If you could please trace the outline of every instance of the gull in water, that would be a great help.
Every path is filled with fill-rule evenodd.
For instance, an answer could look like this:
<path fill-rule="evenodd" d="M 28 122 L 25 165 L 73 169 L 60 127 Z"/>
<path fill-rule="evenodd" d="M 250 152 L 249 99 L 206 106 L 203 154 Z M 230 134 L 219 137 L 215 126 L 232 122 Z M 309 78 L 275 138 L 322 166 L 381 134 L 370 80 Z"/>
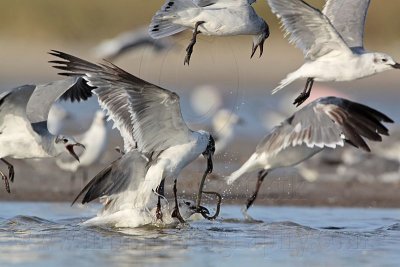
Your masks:
<path fill-rule="evenodd" d="M 244 212 L 247 217 L 247 209 L 252 205 L 256 198 L 261 185 L 264 179 L 270 171 L 279 168 L 293 166 L 301 162 L 306 160 L 326 148 L 333 149 L 344 146 L 345 142 L 363 150 L 369 152 L 370 148 L 364 140 L 364 138 L 374 141 L 382 141 L 381 135 L 389 135 L 388 129 L 383 126 L 381 122 L 394 123 L 390 118 L 378 111 L 367 106 L 341 98 L 333 97 L 325 97 L 314 101 L 295 113 L 276 127 L 267 135 L 263 139 L 258 145 L 256 150 L 244 164 L 236 171 L 226 178 L 226 183 L 231 184 L 241 176 L 248 172 L 259 170 L 255 193 L 248 200 Z"/>
<path fill-rule="evenodd" d="M 103 58 L 109 60 L 114 60 L 130 50 L 133 50 L 143 46 L 149 46 L 153 48 L 156 52 L 162 51 L 168 49 L 173 46 L 173 41 L 167 38 L 156 40 L 150 36 L 147 27 L 143 27 L 132 31 L 122 33 L 114 38 L 106 40 L 100 43 L 94 50 L 96 57 Z"/>
<path fill-rule="evenodd" d="M 151 209 L 137 209 L 130 207 L 118 210 L 112 213 L 108 213 L 103 210 L 95 217 L 83 222 L 82 225 L 87 226 L 101 226 L 105 225 L 113 227 L 124 228 L 133 228 L 148 225 L 152 225 L 166 227 L 173 227 L 180 223 L 178 219 L 174 215 L 174 210 L 167 204 L 161 206 L 161 212 L 164 214 L 162 223 L 158 220 L 154 214 L 156 213 L 156 208 Z M 192 215 L 198 212 L 197 210 L 196 203 L 190 200 L 178 199 L 178 205 L 181 215 L 184 220 L 188 220 Z M 204 208 L 208 212 L 209 211 Z"/>
<path fill-rule="evenodd" d="M 87 169 L 91 166 L 99 162 L 107 148 L 107 142 L 108 134 L 106 122 L 106 117 L 104 111 L 97 111 L 90 127 L 83 135 L 82 137 L 76 137 L 80 143 L 84 145 L 86 149 L 79 155 L 80 161 L 74 161 L 68 160 L 64 158 L 58 158 L 56 161 L 57 166 L 61 169 L 72 173 L 71 183 L 73 183 L 75 176 L 75 174 L 80 168 L 83 172 L 83 179 L 86 184 L 88 176 Z"/>
<path fill-rule="evenodd" d="M 265 40 L 269 37 L 269 28 L 266 22 L 260 17 L 257 14 L 251 5 L 256 0 L 167 0 L 160 10 L 155 14 L 149 27 L 149 33 L 151 37 L 157 39 L 173 35 L 188 29 L 193 29 L 193 36 L 186 50 L 187 53 L 183 64 L 189 64 L 198 33 L 213 36 L 254 35 L 251 56 L 252 58 L 259 46 L 261 57 Z"/>
<path fill-rule="evenodd" d="M 54 135 L 50 133 L 47 127 L 47 118 L 52 104 L 59 99 L 72 99 L 82 91 L 86 90 L 88 87 L 85 81 L 80 78 L 73 78 L 57 81 L 42 85 L 26 85 L 15 88 L 5 92 L 0 95 L 0 145 L 1 147 L 0 158 L 8 167 L 9 173 L 7 177 L 1 170 L 0 174 L 6 186 L 6 190 L 10 193 L 10 188 L 8 178 L 12 183 L 14 179 L 14 169 L 13 165 L 3 158 L 7 157 L 18 159 L 43 158 L 55 157 L 66 151 L 78 161 L 80 160 L 74 150 L 75 146 L 85 147 L 81 144 L 76 142 L 74 138 L 61 135 Z M 84 98 L 89 96 L 85 94 Z"/>
<path fill-rule="evenodd" d="M 299 106 L 309 97 L 314 81 L 349 81 L 373 75 L 387 70 L 400 68 L 400 64 L 395 62 L 389 55 L 383 53 L 366 51 L 363 44 L 364 26 L 370 0 L 328 0 L 322 12 L 314 8 L 301 0 L 267 0 L 272 10 L 280 19 L 286 31 L 290 36 L 290 41 L 303 51 L 305 63 L 295 71 L 287 75 L 273 91 L 275 93 L 294 81 L 298 79 L 307 79 L 305 87 L 301 94 L 295 99 L 294 104 Z"/>
<path fill-rule="evenodd" d="M 215 149 L 214 139 L 209 133 L 201 130 L 193 131 L 188 128 L 182 117 L 179 96 L 175 93 L 145 81 L 127 72 L 108 62 L 98 65 L 89 62 L 65 53 L 53 50 L 49 53 L 61 59 L 50 62 L 55 64 L 55 68 L 63 70 L 62 75 L 77 77 L 81 77 L 87 81 L 89 85 L 95 87 L 93 91 L 97 96 L 100 105 L 119 130 L 124 142 L 124 154 L 113 169 L 117 173 L 125 177 L 117 180 L 119 184 L 125 180 L 137 184 L 137 188 L 132 195 L 131 202 L 135 207 L 147 207 L 153 191 L 157 192 L 159 200 L 157 204 L 157 218 L 162 219 L 160 200 L 164 190 L 164 180 L 171 177 L 174 181 L 175 210 L 174 214 L 181 222 L 185 222 L 179 212 L 176 194 L 176 182 L 181 170 L 202 154 L 207 160 L 207 168 L 201 181 L 196 204 L 200 208 L 202 190 L 206 176 L 212 172 L 212 159 Z M 95 190 L 94 198 L 101 197 L 108 190 Z M 91 188 L 93 180 L 86 187 Z M 113 188 L 115 184 L 111 182 L 109 186 Z M 111 175 L 110 179 L 114 179 L 116 175 Z M 142 181 L 136 177 L 144 177 Z M 109 177 L 105 174 L 99 177 Z M 107 183 L 107 179 L 101 179 Z M 91 190 L 87 194 L 92 195 Z M 137 176 L 136 172 L 141 172 Z M 87 202 L 85 198 L 82 202 Z"/>
<path fill-rule="evenodd" d="M 107 167 L 100 172 L 85 186 L 72 203 L 73 204 L 82 196 L 81 204 L 85 204 L 99 198 L 103 206 L 97 216 L 85 222 L 84 225 L 95 225 L 106 224 L 118 227 L 137 227 L 143 225 L 161 223 L 158 214 L 166 214 L 161 221 L 164 226 L 180 222 L 176 215 L 176 209 L 170 209 L 170 205 L 161 205 L 154 209 L 148 207 L 156 207 L 155 200 L 158 196 L 151 191 L 146 191 L 149 199 L 146 205 L 139 204 L 135 200 L 141 185 L 145 182 L 146 174 L 151 166 L 148 158 L 136 149 L 133 149 L 126 153 L 122 153 L 121 157 L 113 162 Z M 210 213 L 207 209 L 201 206 L 198 209 L 194 202 L 189 201 L 177 200 L 177 203 L 182 219 L 187 219 L 193 214 L 200 211 L 206 214 Z"/>

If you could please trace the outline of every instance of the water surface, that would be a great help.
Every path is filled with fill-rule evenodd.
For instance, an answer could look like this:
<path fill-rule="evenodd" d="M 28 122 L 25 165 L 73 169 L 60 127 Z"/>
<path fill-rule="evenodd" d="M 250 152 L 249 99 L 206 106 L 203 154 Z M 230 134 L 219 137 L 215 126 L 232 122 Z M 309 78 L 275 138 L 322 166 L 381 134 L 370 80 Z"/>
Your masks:
<path fill-rule="evenodd" d="M 138 265 L 153 266 L 242 266 L 247 263 L 268 266 L 291 266 L 295 265 L 322 266 L 364 265 L 377 266 L 397 266 L 400 261 L 400 210 L 396 209 L 319 208 L 278 207 L 255 206 L 250 214 L 261 222 L 248 222 L 243 219 L 239 206 L 223 206 L 220 219 L 213 221 L 197 221 L 178 228 L 165 228 L 145 227 L 134 229 L 119 229 L 79 226 L 78 224 L 96 213 L 98 206 L 84 207 L 70 207 L 68 203 L 56 203 L 2 202 L 0 212 L 0 266 L 133 266 Z"/>

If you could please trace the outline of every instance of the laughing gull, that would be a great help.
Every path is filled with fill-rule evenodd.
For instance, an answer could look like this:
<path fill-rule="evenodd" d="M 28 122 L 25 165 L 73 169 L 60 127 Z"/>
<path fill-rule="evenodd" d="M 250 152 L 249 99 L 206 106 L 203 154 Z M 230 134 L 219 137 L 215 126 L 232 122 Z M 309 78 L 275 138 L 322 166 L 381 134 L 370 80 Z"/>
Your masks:
<path fill-rule="evenodd" d="M 269 28 L 266 22 L 260 17 L 257 14 L 251 5 L 256 0 L 167 0 L 160 10 L 155 14 L 149 27 L 149 33 L 151 37 L 157 39 L 176 34 L 187 29 L 193 29 L 193 35 L 190 43 L 186 49 L 187 53 L 183 64 L 189 64 L 193 48 L 196 42 L 197 34 L 201 33 L 212 36 L 254 35 L 251 56 L 252 58 L 259 46 L 261 58 L 264 42 L 269 37 Z"/>
<path fill-rule="evenodd" d="M 159 40 L 156 40 L 150 36 L 147 27 L 143 27 L 132 31 L 122 33 L 115 37 L 116 38 L 106 40 L 100 43 L 94 50 L 96 57 L 103 58 L 109 60 L 114 60 L 130 50 L 134 50 L 143 46 L 149 46 L 153 48 L 156 52 L 162 51 L 168 49 L 173 46 L 173 41 L 168 38 L 164 38 Z"/>
<path fill-rule="evenodd" d="M 169 203 L 162 205 L 161 210 L 164 215 L 162 223 L 158 220 L 154 214 L 156 213 L 156 208 L 150 209 L 147 208 L 141 209 L 129 207 L 119 208 L 118 210 L 111 212 L 107 208 L 108 200 L 102 200 L 104 208 L 97 216 L 86 221 L 80 224 L 86 226 L 104 226 L 104 225 L 121 228 L 133 228 L 147 225 L 151 225 L 167 227 L 171 227 L 181 223 L 173 216 L 174 210 L 170 207 Z M 178 205 L 182 218 L 185 220 L 189 219 L 192 215 L 198 212 L 195 202 L 190 200 L 178 199 Z"/>
<path fill-rule="evenodd" d="M 326 148 L 331 148 L 342 147 L 346 142 L 356 147 L 369 152 L 370 150 L 363 137 L 373 141 L 382 141 L 381 135 L 389 135 L 388 129 L 383 126 L 382 122 L 393 123 L 391 119 L 382 113 L 367 106 L 341 98 L 333 97 L 325 97 L 314 101 L 295 113 L 276 127 L 267 135 L 263 139 L 258 145 L 256 150 L 244 164 L 236 171 L 231 174 L 226 180 L 228 184 L 231 184 L 237 179 L 244 174 L 256 170 L 260 170 L 258 174 L 258 179 L 255 192 L 248 200 L 244 212 L 254 203 L 261 185 L 264 179 L 269 172 L 278 168 L 293 166 L 311 157 Z"/>
<path fill-rule="evenodd" d="M 137 201 L 138 194 L 140 194 L 141 186 L 145 181 L 146 174 L 151 166 L 150 160 L 135 148 L 126 153 L 122 153 L 121 157 L 113 162 L 107 167 L 100 172 L 85 186 L 72 203 L 73 204 L 82 196 L 81 204 L 85 204 L 99 198 L 103 206 L 97 216 L 85 222 L 84 225 L 98 225 L 105 224 L 112 225 L 116 227 L 137 227 L 142 225 L 154 223 L 155 224 L 162 222 L 163 226 L 178 222 L 179 220 L 176 215 L 176 209 L 170 209 L 169 205 L 161 205 L 161 203 L 155 203 L 159 197 L 150 190 L 145 192 L 149 201 L 144 205 Z M 181 216 L 184 220 L 190 217 L 194 213 L 199 212 L 199 209 L 206 214 L 210 213 L 207 209 L 201 206 L 199 208 L 191 201 L 176 200 Z M 161 219 L 159 214 L 166 214 Z M 157 206 L 155 209 L 151 208 Z"/>
<path fill-rule="evenodd" d="M 175 93 L 145 81 L 127 72 L 108 62 L 98 65 L 89 62 L 65 53 L 57 51 L 53 51 L 49 53 L 61 59 L 50 62 L 55 64 L 55 68 L 63 70 L 59 75 L 83 77 L 90 86 L 97 87 L 93 91 L 97 96 L 100 105 L 107 113 L 110 119 L 114 121 L 114 125 L 119 130 L 124 142 L 124 149 L 123 162 L 130 164 L 134 161 L 130 155 L 134 154 L 134 159 L 138 158 L 145 167 L 141 168 L 135 163 L 134 170 L 121 167 L 114 167 L 115 173 L 122 173 L 127 181 L 140 182 L 132 202 L 135 206 L 144 207 L 148 204 L 151 195 L 153 191 L 163 196 L 164 180 L 171 177 L 174 181 L 175 210 L 174 214 L 180 221 L 184 221 L 179 212 L 176 194 L 176 182 L 181 170 L 202 154 L 207 160 L 207 168 L 202 179 L 196 206 L 200 206 L 202 187 L 207 174 L 212 172 L 212 159 L 215 149 L 214 139 L 209 133 L 201 130 L 193 131 L 188 128 L 182 117 L 179 96 Z M 162 219 L 160 201 L 159 197 L 157 213 L 158 218 Z M 102 196 L 103 191 L 99 190 L 94 194 L 95 198 Z M 142 182 L 136 177 L 145 177 Z M 141 172 L 141 175 L 136 175 L 136 172 Z"/>
<path fill-rule="evenodd" d="M 73 184 L 76 172 L 81 169 L 83 173 L 83 179 L 86 184 L 88 176 L 87 170 L 91 166 L 99 162 L 107 148 L 107 142 L 108 134 L 106 122 L 106 117 L 104 111 L 97 111 L 90 127 L 80 138 L 76 137 L 80 143 L 84 145 L 86 149 L 79 155 L 80 161 L 73 161 L 61 158 L 58 158 L 56 161 L 57 166 L 61 169 L 72 173 L 71 180 L 71 184 Z"/>
<path fill-rule="evenodd" d="M 67 150 L 79 162 L 79 158 L 74 150 L 74 146 L 84 146 L 76 141 L 71 137 L 60 135 L 54 135 L 50 133 L 47 127 L 47 118 L 52 104 L 59 99 L 68 99 L 72 100 L 85 99 L 91 95 L 83 92 L 91 90 L 83 79 L 74 77 L 42 85 L 26 85 L 15 88 L 5 92 L 0 95 L 0 147 L 1 145 L 0 159 L 8 166 L 9 172 L 8 178 L 1 170 L 0 174 L 5 183 L 6 189 L 10 194 L 9 180 L 13 183 L 14 177 L 14 166 L 3 158 L 8 157 L 19 159 L 40 158 L 56 157 Z"/>
<path fill-rule="evenodd" d="M 303 92 L 295 99 L 294 104 L 299 106 L 309 97 L 314 81 L 349 81 L 373 75 L 387 70 L 400 68 L 400 64 L 395 62 L 390 56 L 383 53 L 373 52 L 366 52 L 363 45 L 364 25 L 370 0 L 328 0 L 322 12 L 312 7 L 301 0 L 267 0 L 273 12 L 280 18 L 283 25 L 290 37 L 290 41 L 303 51 L 305 62 L 299 69 L 287 75 L 273 91 L 275 93 L 294 81 L 303 78 L 308 79 Z"/>

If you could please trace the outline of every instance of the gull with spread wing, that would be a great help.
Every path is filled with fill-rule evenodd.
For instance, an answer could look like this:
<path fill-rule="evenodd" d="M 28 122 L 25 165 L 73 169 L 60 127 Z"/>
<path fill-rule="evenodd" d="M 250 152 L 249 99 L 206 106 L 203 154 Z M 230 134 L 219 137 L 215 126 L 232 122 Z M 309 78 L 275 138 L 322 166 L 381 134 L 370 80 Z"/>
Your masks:
<path fill-rule="evenodd" d="M 186 49 L 187 53 L 183 64 L 189 64 L 198 33 L 213 36 L 254 35 L 251 58 L 259 47 L 261 57 L 265 40 L 269 37 L 269 28 L 266 22 L 260 17 L 257 14 L 251 5 L 256 0 L 167 0 L 160 10 L 155 14 L 149 27 L 149 32 L 150 36 L 156 39 L 170 36 L 188 29 L 193 29 L 193 35 L 191 41 Z"/>
<path fill-rule="evenodd" d="M 139 175 L 117 167 L 117 171 L 124 174 L 128 180 L 134 184 L 139 183 L 135 188 L 131 203 L 137 207 L 146 207 L 153 192 L 163 195 L 163 184 L 166 178 L 174 178 L 175 214 L 179 220 L 184 221 L 179 212 L 176 194 L 176 180 L 181 170 L 202 154 L 207 160 L 207 169 L 204 175 L 199 192 L 202 193 L 202 186 L 206 175 L 212 171 L 212 159 L 215 149 L 214 139 L 209 133 L 201 130 L 193 131 L 188 128 L 182 117 L 179 96 L 175 93 L 145 81 L 127 72 L 108 62 L 98 65 L 89 62 L 65 53 L 53 50 L 51 54 L 61 59 L 50 62 L 57 64 L 53 67 L 65 71 L 59 74 L 74 77 L 82 77 L 91 86 L 96 87 L 93 91 L 97 96 L 100 106 L 107 111 L 109 117 L 118 129 L 124 141 L 124 158 L 128 158 L 127 162 L 135 166 L 138 160 L 129 160 L 129 156 L 132 152 L 135 158 L 143 157 L 146 162 L 145 166 L 136 170 L 143 173 Z M 157 217 L 161 219 L 160 196 L 157 205 Z M 101 197 L 104 192 L 100 190 L 94 197 Z M 198 200 L 197 207 L 201 206 Z M 197 200 L 201 199 L 200 193 Z M 143 176 L 143 180 L 137 179 Z"/>
<path fill-rule="evenodd" d="M 309 97 L 314 81 L 349 81 L 373 75 L 387 70 L 400 68 L 400 64 L 395 62 L 390 56 L 383 53 L 366 51 L 363 44 L 364 26 L 370 0 L 328 0 L 322 12 L 301 0 L 267 0 L 272 10 L 280 19 L 286 31 L 290 36 L 290 41 L 303 51 L 305 62 L 299 69 L 287 75 L 273 91 L 275 93 L 294 81 L 298 79 L 308 79 L 303 92 L 295 99 L 294 104 L 299 106 Z"/>
<path fill-rule="evenodd" d="M 8 176 L 1 171 L 0 174 L 5 184 L 7 192 L 10 192 L 9 180 L 14 182 L 14 168 L 12 164 L 3 158 L 8 157 L 18 159 L 43 158 L 55 157 L 66 151 L 70 153 L 79 162 L 79 158 L 74 150 L 75 146 L 85 147 L 81 144 L 76 142 L 74 138 L 61 135 L 54 135 L 50 133 L 47 127 L 47 118 L 51 107 L 57 99 L 70 100 L 85 100 L 91 96 L 91 89 L 83 79 L 73 77 L 63 80 L 57 81 L 42 85 L 25 85 L 6 91 L 0 95 L 0 160 L 8 166 L 9 172 Z"/>
<path fill-rule="evenodd" d="M 252 205 L 256 198 L 261 185 L 264 179 L 270 171 L 279 168 L 293 166 L 311 157 L 326 148 L 334 149 L 343 146 L 345 142 L 363 150 L 369 152 L 370 150 L 363 138 L 380 142 L 382 139 L 381 135 L 389 135 L 388 129 L 383 126 L 382 122 L 392 123 L 393 122 L 390 118 L 378 111 L 367 106 L 341 98 L 333 97 L 324 97 L 316 100 L 305 106 L 272 130 L 258 145 L 256 150 L 244 164 L 236 171 L 231 174 L 226 180 L 228 184 L 231 184 L 241 176 L 248 172 L 259 170 L 256 189 L 252 196 L 248 199 L 247 204 L 244 210 L 245 216 L 248 208 Z"/>

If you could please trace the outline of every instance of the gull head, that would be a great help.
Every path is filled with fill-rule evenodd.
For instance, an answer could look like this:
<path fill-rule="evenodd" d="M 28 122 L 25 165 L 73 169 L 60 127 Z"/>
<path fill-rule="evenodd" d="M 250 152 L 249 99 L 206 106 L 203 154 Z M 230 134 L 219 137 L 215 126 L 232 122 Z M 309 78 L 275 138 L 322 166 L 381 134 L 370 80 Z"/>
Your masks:
<path fill-rule="evenodd" d="M 396 62 L 393 58 L 386 54 L 382 53 L 373 53 L 373 59 L 372 57 L 374 67 L 377 72 L 380 72 L 391 69 L 400 69 L 400 64 Z"/>
<path fill-rule="evenodd" d="M 251 58 L 253 57 L 258 47 L 260 52 L 259 54 L 259 57 L 261 57 L 263 53 L 263 49 L 265 40 L 268 38 L 270 33 L 269 30 L 268 24 L 264 21 L 263 22 L 260 33 L 259 34 L 254 36 L 253 39 Z"/>
<path fill-rule="evenodd" d="M 195 202 L 190 200 L 180 199 L 179 201 L 178 199 L 178 204 L 180 212 L 183 218 L 186 219 L 190 217 L 192 215 L 196 213 L 202 212 L 206 214 L 209 214 L 209 210 L 203 206 L 200 206 L 198 210 Z"/>
<path fill-rule="evenodd" d="M 75 146 L 79 146 L 85 149 L 85 147 L 83 144 L 76 142 L 74 138 L 61 135 L 58 135 L 55 139 L 55 144 L 54 144 L 57 154 L 60 154 L 66 150 L 67 152 L 79 162 L 79 158 L 74 149 Z"/>

